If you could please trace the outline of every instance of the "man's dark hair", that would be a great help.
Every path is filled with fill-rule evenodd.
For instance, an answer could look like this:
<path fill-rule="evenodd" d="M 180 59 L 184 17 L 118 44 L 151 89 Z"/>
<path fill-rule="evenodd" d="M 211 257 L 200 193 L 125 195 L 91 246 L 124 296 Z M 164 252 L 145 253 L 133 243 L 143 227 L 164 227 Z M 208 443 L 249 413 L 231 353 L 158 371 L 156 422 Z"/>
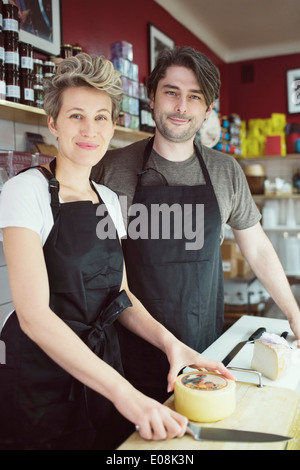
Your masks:
<path fill-rule="evenodd" d="M 185 67 L 192 70 L 195 74 L 197 78 L 205 99 L 207 106 L 214 102 L 219 97 L 220 81 L 220 74 L 218 69 L 209 58 L 202 53 L 188 46 L 183 46 L 171 50 L 165 49 L 159 55 L 155 67 L 149 76 L 147 82 L 147 87 L 148 97 L 155 96 L 158 84 L 161 79 L 165 77 L 168 68 L 173 65 Z"/>

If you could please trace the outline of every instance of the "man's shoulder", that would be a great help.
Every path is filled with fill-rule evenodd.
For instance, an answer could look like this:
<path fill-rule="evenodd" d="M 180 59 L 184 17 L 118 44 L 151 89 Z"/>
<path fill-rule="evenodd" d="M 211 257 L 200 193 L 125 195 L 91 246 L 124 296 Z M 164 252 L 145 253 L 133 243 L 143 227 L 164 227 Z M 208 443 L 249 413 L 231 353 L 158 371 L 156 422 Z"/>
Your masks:
<path fill-rule="evenodd" d="M 220 151 L 213 148 L 210 148 L 200 144 L 198 144 L 198 147 L 203 158 L 205 162 L 209 167 L 220 166 L 224 168 L 230 166 L 230 167 L 234 166 L 234 167 L 239 165 L 235 158 L 231 155 Z"/>
<path fill-rule="evenodd" d="M 115 162 L 120 159 L 124 160 L 126 158 L 142 157 L 146 146 L 149 141 L 149 138 L 140 140 L 124 147 L 111 150 L 107 151 L 105 155 L 102 160 L 103 165 L 110 164 L 114 161 Z"/>

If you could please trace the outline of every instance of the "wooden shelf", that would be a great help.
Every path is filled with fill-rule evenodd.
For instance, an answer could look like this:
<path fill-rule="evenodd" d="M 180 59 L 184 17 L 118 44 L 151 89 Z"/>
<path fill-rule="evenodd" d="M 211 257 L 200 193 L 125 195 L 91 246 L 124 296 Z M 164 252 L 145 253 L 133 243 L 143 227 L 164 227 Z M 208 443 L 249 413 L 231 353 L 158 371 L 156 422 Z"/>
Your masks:
<path fill-rule="evenodd" d="M 235 158 L 241 163 L 244 162 L 248 164 L 251 162 L 251 163 L 255 163 L 262 160 L 264 161 L 269 160 L 279 160 L 283 161 L 287 159 L 292 159 L 292 160 L 296 159 L 300 159 L 300 153 L 295 153 L 297 154 L 288 154 L 284 156 L 280 155 L 276 155 L 268 156 L 270 155 L 265 156 L 251 157 L 246 157 L 244 158 L 239 156 Z"/>
<path fill-rule="evenodd" d="M 289 198 L 295 199 L 299 199 L 300 197 L 300 193 L 294 194 L 268 194 L 267 195 L 263 194 L 260 195 L 256 194 L 252 194 L 252 196 L 255 201 L 268 200 L 274 200 L 291 199 Z"/>
<path fill-rule="evenodd" d="M 3 100 L 0 100 L 0 119 L 11 121 L 22 122 L 22 123 L 40 125 L 47 126 L 47 117 L 43 109 L 21 104 Z"/>
<path fill-rule="evenodd" d="M 45 112 L 43 109 L 3 100 L 0 100 L 0 119 L 17 122 L 21 122 L 27 124 L 31 124 L 43 126 L 47 126 L 47 117 Z M 116 126 L 114 135 L 113 139 L 121 140 L 129 143 L 144 139 L 153 135 L 148 133 L 119 126 Z"/>

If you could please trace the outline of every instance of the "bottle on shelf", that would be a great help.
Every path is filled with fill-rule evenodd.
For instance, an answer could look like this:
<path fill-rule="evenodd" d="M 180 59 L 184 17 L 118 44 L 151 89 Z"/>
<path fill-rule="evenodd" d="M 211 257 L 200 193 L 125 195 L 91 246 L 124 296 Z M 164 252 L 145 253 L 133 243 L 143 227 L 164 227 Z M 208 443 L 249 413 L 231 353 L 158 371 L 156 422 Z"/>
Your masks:
<path fill-rule="evenodd" d="M 293 186 L 296 193 L 300 193 L 300 169 L 296 167 L 294 168 L 293 181 Z"/>

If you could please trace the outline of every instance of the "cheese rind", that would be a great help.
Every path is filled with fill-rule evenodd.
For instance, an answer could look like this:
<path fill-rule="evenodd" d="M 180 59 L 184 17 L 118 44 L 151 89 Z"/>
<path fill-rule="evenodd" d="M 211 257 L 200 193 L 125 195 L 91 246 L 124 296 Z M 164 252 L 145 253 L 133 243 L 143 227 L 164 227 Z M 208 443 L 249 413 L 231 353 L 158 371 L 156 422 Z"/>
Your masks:
<path fill-rule="evenodd" d="M 197 371 L 182 374 L 176 378 L 174 393 L 175 410 L 189 419 L 198 422 L 214 422 L 224 419 L 229 416 L 234 412 L 236 405 L 236 383 L 217 373 Z"/>
<path fill-rule="evenodd" d="M 286 340 L 285 340 L 277 335 L 264 333 L 258 340 L 255 340 L 251 368 L 260 372 L 266 377 L 274 381 L 283 376 L 286 372 L 290 364 L 291 356 L 291 351 Z"/>

